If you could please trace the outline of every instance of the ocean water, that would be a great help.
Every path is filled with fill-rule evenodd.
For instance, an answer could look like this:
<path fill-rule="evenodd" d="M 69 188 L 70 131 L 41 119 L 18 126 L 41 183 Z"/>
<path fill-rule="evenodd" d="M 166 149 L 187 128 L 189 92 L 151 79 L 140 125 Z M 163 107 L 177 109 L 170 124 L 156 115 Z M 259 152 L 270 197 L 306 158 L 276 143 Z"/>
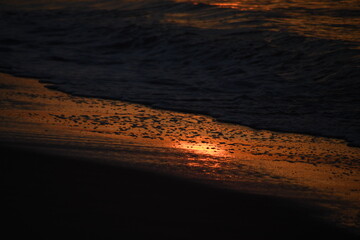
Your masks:
<path fill-rule="evenodd" d="M 291 0 L 201 0 L 197 1 L 143 0 L 74 1 L 66 0 L 0 0 L 0 71 L 20 76 L 37 77 L 43 82 L 52 83 L 52 87 L 71 94 L 93 97 L 101 97 L 146 104 L 155 107 L 210 115 L 219 120 L 246 125 L 255 128 L 304 133 L 341 138 L 360 146 L 360 29 L 360 2 L 356 0 L 339 1 L 327 0 L 305 1 Z"/>

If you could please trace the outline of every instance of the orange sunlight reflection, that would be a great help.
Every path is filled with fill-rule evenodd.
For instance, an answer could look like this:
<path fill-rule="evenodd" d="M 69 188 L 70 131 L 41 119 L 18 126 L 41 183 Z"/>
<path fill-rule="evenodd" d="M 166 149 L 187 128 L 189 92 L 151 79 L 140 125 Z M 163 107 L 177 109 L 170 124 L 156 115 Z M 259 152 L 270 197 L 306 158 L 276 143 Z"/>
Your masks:
<path fill-rule="evenodd" d="M 326 39 L 359 42 L 360 36 L 360 31 L 356 27 L 360 25 L 360 17 L 351 13 L 347 16 L 339 16 L 333 13 L 346 9 L 350 9 L 355 12 L 360 10 L 360 6 L 358 0 L 336 1 L 311 1 L 295 0 L 291 1 L 283 0 L 262 1 L 250 0 L 176 0 L 179 2 L 189 2 L 195 5 L 204 4 L 210 5 L 226 9 L 238 10 L 238 13 L 234 12 L 227 14 L 223 14 L 218 18 L 210 14 L 211 18 L 198 17 L 192 13 L 182 14 L 168 14 L 167 21 L 200 28 L 229 28 L 238 27 L 239 24 L 244 27 L 248 26 L 252 27 L 261 28 L 265 27 L 269 30 L 274 31 L 283 31 L 284 29 L 304 36 L 322 38 Z M 258 13 L 263 11 L 271 11 L 275 14 L 268 15 Z M 254 14 L 250 13 L 254 10 Z M 255 24 L 251 23 L 255 20 Z"/>
<path fill-rule="evenodd" d="M 350 147 L 341 140 L 306 135 L 254 130 L 244 126 L 222 123 L 206 116 L 153 109 L 142 105 L 110 100 L 76 97 L 48 89 L 34 79 L 17 78 L 4 74 L 0 74 L 0 82 L 4 87 L 0 89 L 0 130 L 2 141 L 27 141 L 46 146 L 52 142 L 56 145 L 63 144 L 68 154 L 88 149 L 91 157 L 103 160 L 107 157 L 123 163 L 191 178 L 218 184 L 239 190 L 303 198 L 312 198 L 330 200 L 339 199 L 345 201 L 346 205 L 339 208 L 340 214 L 347 217 L 347 221 L 354 225 L 360 204 L 360 148 Z M 134 154 L 126 158 L 122 156 L 129 153 Z"/>
<path fill-rule="evenodd" d="M 246 5 L 242 2 L 238 2 L 238 1 L 236 2 L 226 2 L 228 3 L 223 2 L 219 2 L 209 3 L 209 5 L 211 5 L 226 8 L 230 8 L 237 9 L 242 11 L 255 10 L 260 8 L 263 10 L 270 10 L 270 7 L 268 7 L 265 5 L 260 5 L 254 4 L 250 5 Z"/>
<path fill-rule="evenodd" d="M 199 154 L 208 155 L 219 156 L 223 156 L 227 155 L 225 150 L 222 149 L 218 146 L 214 144 L 208 143 L 207 143 L 204 141 L 198 142 L 200 141 L 192 141 L 190 142 L 183 141 L 176 143 L 173 145 L 176 149 L 177 148 L 190 151 Z"/>

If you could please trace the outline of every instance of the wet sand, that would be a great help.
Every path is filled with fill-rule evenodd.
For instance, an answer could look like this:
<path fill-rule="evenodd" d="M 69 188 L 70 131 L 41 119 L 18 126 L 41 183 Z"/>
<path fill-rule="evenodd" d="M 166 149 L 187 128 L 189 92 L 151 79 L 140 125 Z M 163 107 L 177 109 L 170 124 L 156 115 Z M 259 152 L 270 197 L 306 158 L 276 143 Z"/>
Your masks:
<path fill-rule="evenodd" d="M 2 217 L 5 223 L 3 234 L 8 233 L 14 239 L 34 237 L 38 239 L 117 239 L 121 238 L 132 239 L 259 239 L 303 239 L 310 236 L 314 237 L 342 239 L 355 239 L 356 235 L 350 234 L 331 225 L 326 224 L 313 217 L 321 211 L 291 200 L 219 189 L 163 175 L 88 161 L 83 159 L 40 154 L 29 151 L 19 152 L 17 148 L 1 148 L 2 154 L 7 155 L 2 160 L 3 197 L 4 199 Z"/>
<path fill-rule="evenodd" d="M 10 226 L 17 226 L 15 219 L 22 219 L 24 225 L 36 234 L 51 234 L 59 231 L 92 237 L 107 231 L 109 238 L 122 232 L 167 237 L 175 233 L 184 238 L 189 234 L 214 236 L 207 229 L 212 229 L 219 236 L 256 236 L 260 238 L 266 234 L 285 237 L 297 229 L 305 234 L 320 234 L 324 228 L 330 236 L 334 234 L 347 235 L 332 224 L 357 232 L 359 228 L 360 182 L 359 163 L 360 149 L 347 146 L 345 141 L 304 135 L 260 131 L 237 125 L 219 123 L 205 116 L 152 109 L 141 105 L 101 99 L 76 97 L 46 88 L 34 79 L 17 78 L 1 73 L 0 109 L 0 123 L 1 143 L 12 157 L 5 160 L 5 185 L 9 198 L 9 215 L 15 222 Z M 29 221 L 29 216 L 33 216 L 36 221 Z M 47 226 L 39 231 L 41 225 Z M 46 197 L 51 200 L 43 202 Z M 61 205 L 53 205 L 54 201 Z"/>

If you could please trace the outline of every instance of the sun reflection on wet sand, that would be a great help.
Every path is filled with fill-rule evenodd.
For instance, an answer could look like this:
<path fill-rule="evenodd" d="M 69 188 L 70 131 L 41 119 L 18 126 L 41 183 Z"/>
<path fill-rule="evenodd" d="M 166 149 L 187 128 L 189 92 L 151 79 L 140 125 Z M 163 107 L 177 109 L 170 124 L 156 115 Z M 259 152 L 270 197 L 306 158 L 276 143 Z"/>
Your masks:
<path fill-rule="evenodd" d="M 196 141 L 192 140 L 191 142 L 187 142 L 185 141 L 174 144 L 175 149 L 176 148 L 185 149 L 190 151 L 194 151 L 196 153 L 205 155 L 224 156 L 225 156 L 227 152 L 216 145 L 214 144 L 210 144 L 205 141 Z"/>
<path fill-rule="evenodd" d="M 342 224 L 356 226 L 356 218 L 360 205 L 360 149 L 347 146 L 345 142 L 340 140 L 297 134 L 290 134 L 255 130 L 244 126 L 222 123 L 206 116 L 152 109 L 141 105 L 102 99 L 76 97 L 48 89 L 33 79 L 15 78 L 5 74 L 0 74 L 0 129 L 2 142 L 19 143 L 26 145 L 51 146 L 51 151 L 60 151 L 58 153 L 87 155 L 100 160 L 107 159 L 130 165 L 181 176 L 213 184 L 245 191 L 289 197 L 315 199 L 339 212 Z"/>

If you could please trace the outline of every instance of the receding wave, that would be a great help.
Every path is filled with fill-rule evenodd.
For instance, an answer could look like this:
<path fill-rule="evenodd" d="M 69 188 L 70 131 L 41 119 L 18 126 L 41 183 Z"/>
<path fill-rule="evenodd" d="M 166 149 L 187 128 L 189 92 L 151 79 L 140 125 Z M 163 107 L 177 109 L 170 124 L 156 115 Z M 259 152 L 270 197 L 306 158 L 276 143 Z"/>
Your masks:
<path fill-rule="evenodd" d="M 243 124 L 257 128 L 316 134 L 343 138 L 355 144 L 360 145 L 360 90 L 359 45 L 355 38 L 347 35 L 334 37 L 325 32 L 331 26 L 319 21 L 319 34 L 306 27 L 304 21 L 288 23 L 288 8 L 255 8 L 225 7 L 215 3 L 220 1 L 195 2 L 189 1 L 52 1 L 47 4 L 35 1 L 1 1 L 0 24 L 3 33 L 0 37 L 0 70 L 18 75 L 37 77 L 44 81 L 53 83 L 57 89 L 76 95 L 117 99 L 147 104 L 156 107 L 211 115 L 219 120 Z M 296 19 L 307 18 L 311 11 L 312 17 L 325 16 L 338 22 L 339 18 L 358 20 L 353 7 L 346 9 L 343 5 L 338 9 L 332 7 L 302 8 L 296 5 Z M 354 26 L 333 24 L 334 32 L 354 31 Z"/>

